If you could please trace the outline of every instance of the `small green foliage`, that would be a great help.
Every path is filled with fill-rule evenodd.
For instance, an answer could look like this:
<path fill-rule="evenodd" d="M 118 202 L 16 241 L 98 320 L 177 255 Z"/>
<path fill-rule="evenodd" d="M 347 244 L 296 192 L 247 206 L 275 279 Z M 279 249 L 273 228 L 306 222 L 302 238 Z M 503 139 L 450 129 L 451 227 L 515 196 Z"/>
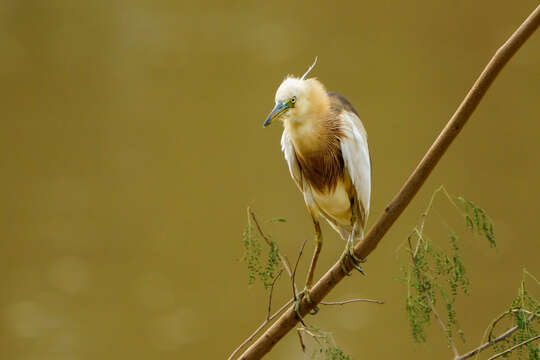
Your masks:
<path fill-rule="evenodd" d="M 312 341 L 305 343 L 310 360 L 349 360 L 353 359 L 342 350 L 336 343 L 331 332 L 327 332 L 316 328 L 312 326 L 309 326 L 298 329 L 301 334 L 305 334 Z"/>
<path fill-rule="evenodd" d="M 325 350 L 326 358 L 326 359 L 331 360 L 351 360 L 351 357 L 344 353 L 340 348 L 336 347 L 332 347 Z"/>
<path fill-rule="evenodd" d="M 443 187 L 439 187 L 433 194 L 426 210 L 423 214 L 421 223 L 415 228 L 408 239 L 408 252 L 409 264 L 402 268 L 408 287 L 408 294 L 406 298 L 406 311 L 413 339 L 417 342 L 426 342 L 425 328 L 430 324 L 432 316 L 439 317 L 444 326 L 449 345 L 452 341 L 456 332 L 464 342 L 463 332 L 459 327 L 457 316 L 454 305 L 459 293 L 469 294 L 469 282 L 465 266 L 460 257 L 459 236 L 451 230 L 448 236 L 448 250 L 434 245 L 424 232 L 424 225 L 433 207 L 434 201 L 438 194 L 443 194 L 448 201 L 456 208 L 465 219 L 465 226 L 475 233 L 485 236 L 488 240 L 491 246 L 495 246 L 495 239 L 492 222 L 484 211 L 472 202 L 461 198 L 453 198 Z M 438 315 L 436 308 L 438 301 L 446 316 Z"/>
<path fill-rule="evenodd" d="M 531 295 L 527 289 L 524 278 L 522 281 L 516 297 L 513 301 L 509 312 L 512 316 L 513 324 L 519 328 L 511 337 L 507 339 L 507 343 L 511 346 L 521 343 L 538 335 L 537 321 L 540 317 L 540 302 Z M 516 350 L 519 359 L 540 360 L 540 348 L 533 343 L 529 343 L 524 346 L 520 347 Z M 525 269 L 524 276 L 529 275 Z"/>
<path fill-rule="evenodd" d="M 245 229 L 242 235 L 242 240 L 244 245 L 245 251 L 244 259 L 247 263 L 249 280 L 247 281 L 251 285 L 255 281 L 257 276 L 259 273 L 260 265 L 261 245 L 257 238 L 253 234 L 253 227 L 248 214 L 248 224 Z"/>
<path fill-rule="evenodd" d="M 270 220 L 271 223 L 284 222 L 286 222 L 286 219 L 282 218 L 274 218 Z"/>
<path fill-rule="evenodd" d="M 272 241 L 270 243 L 270 249 L 268 253 L 266 265 L 262 274 L 260 274 L 262 279 L 264 283 L 265 288 L 269 288 L 271 285 L 275 276 L 276 270 L 279 270 L 281 264 L 280 263 L 278 253 L 278 247 L 276 242 Z"/>
<path fill-rule="evenodd" d="M 461 334 L 458 324 L 454 305 L 456 298 L 460 291 L 468 295 L 469 290 L 469 282 L 464 265 L 459 255 L 456 235 L 451 234 L 449 238 L 452 245 L 452 254 L 447 254 L 442 250 L 432 246 L 426 238 L 415 237 L 417 244 L 416 250 L 410 248 L 411 262 L 406 270 L 409 278 L 409 293 L 406 299 L 406 309 L 413 338 L 417 342 L 425 342 L 425 327 L 429 325 L 434 307 L 438 301 L 442 301 L 446 312 L 446 322 L 447 336 L 451 338 L 455 329 Z"/>
<path fill-rule="evenodd" d="M 477 233 L 479 235 L 483 235 L 488 241 L 491 247 L 496 247 L 495 237 L 493 228 L 493 224 L 491 220 L 487 215 L 483 209 L 477 206 L 472 202 L 461 197 L 457 197 L 456 200 L 461 206 L 465 220 L 466 225 L 473 233 Z"/>
<path fill-rule="evenodd" d="M 276 278 L 277 274 L 282 266 L 279 251 L 278 245 L 267 233 L 263 233 L 260 225 L 251 209 L 248 206 L 247 213 L 247 224 L 242 234 L 242 241 L 245 249 L 245 253 L 243 259 L 246 262 L 248 270 L 248 284 L 252 284 L 259 280 L 262 282 L 266 289 L 270 288 Z M 313 344 L 310 359 L 315 360 L 352 360 L 341 348 L 339 348 L 336 344 L 331 333 L 320 330 L 310 326 L 298 330 L 308 335 Z M 271 224 L 287 222 L 282 218 L 275 218 L 268 221 Z M 268 249 L 264 260 L 263 247 Z"/>
<path fill-rule="evenodd" d="M 262 247 L 261 242 L 266 241 L 255 226 L 252 216 L 251 210 L 248 207 L 247 224 L 242 235 L 242 239 L 245 249 L 245 253 L 243 260 L 247 263 L 248 273 L 248 284 L 253 284 L 257 279 L 261 280 L 266 289 L 270 288 L 275 277 L 281 266 L 279 255 L 279 249 L 277 244 L 271 237 L 267 236 L 269 248 L 264 265 L 261 259 L 262 255 Z M 279 222 L 284 222 L 281 218 Z"/>
<path fill-rule="evenodd" d="M 534 276 L 524 270 L 524 278 L 522 279 L 518 294 L 512 302 L 510 309 L 497 318 L 490 327 L 491 329 L 488 340 L 493 342 L 497 335 L 494 334 L 495 326 L 501 323 L 501 319 L 511 320 L 513 329 L 517 329 L 511 335 L 493 346 L 495 352 L 501 352 L 506 349 L 517 346 L 513 351 L 518 359 L 540 360 L 540 344 L 527 341 L 539 335 L 538 326 L 538 320 L 540 320 L 540 302 L 532 296 L 526 288 L 525 279 L 525 275 L 529 276 L 539 284 Z"/>
<path fill-rule="evenodd" d="M 413 338 L 417 342 L 425 342 L 426 340 L 424 329 L 428 325 L 430 321 L 431 309 L 418 299 L 413 297 L 409 295 L 406 300 L 406 309 L 407 315 Z"/>
<path fill-rule="evenodd" d="M 451 197 L 442 186 L 434 192 L 426 210 L 423 214 L 421 223 L 414 229 L 408 239 L 408 256 L 410 260 L 402 269 L 408 288 L 406 300 L 406 310 L 413 339 L 417 342 L 426 342 L 425 330 L 434 316 L 440 321 L 450 346 L 454 341 L 455 331 L 465 341 L 463 333 L 459 327 L 454 305 L 459 293 L 469 294 L 469 282 L 465 266 L 460 257 L 459 237 L 451 230 L 449 234 L 449 245 L 446 251 L 434 245 L 424 232 L 424 226 L 437 195 L 443 193 L 446 198 L 461 214 L 465 220 L 465 225 L 472 233 L 485 237 L 492 248 L 496 246 L 493 224 L 484 210 L 467 199 Z M 517 296 L 513 301 L 510 309 L 497 318 L 490 327 L 488 342 L 492 342 L 494 353 L 508 352 L 501 356 L 507 358 L 513 352 L 519 359 L 540 360 L 540 345 L 535 340 L 539 333 L 538 324 L 540 317 L 540 302 L 532 296 L 525 286 L 525 276 L 531 277 L 539 286 L 540 282 L 524 269 L 524 276 Z M 513 328 L 505 328 L 500 336 L 495 334 L 495 328 L 502 320 L 513 323 Z M 437 308 L 444 309 L 444 318 L 437 312 Z"/>

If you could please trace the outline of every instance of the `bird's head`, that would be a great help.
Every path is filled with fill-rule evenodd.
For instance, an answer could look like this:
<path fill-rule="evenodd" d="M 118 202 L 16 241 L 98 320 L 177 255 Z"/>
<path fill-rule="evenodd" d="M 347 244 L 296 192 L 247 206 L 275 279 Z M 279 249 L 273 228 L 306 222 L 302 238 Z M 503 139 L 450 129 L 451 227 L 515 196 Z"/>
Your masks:
<path fill-rule="evenodd" d="M 306 79 L 306 77 L 316 64 L 317 57 L 315 61 L 304 75 L 300 78 L 289 76 L 283 81 L 276 92 L 275 101 L 275 105 L 263 125 L 265 127 L 269 126 L 274 120 L 281 120 L 285 122 L 301 123 L 312 115 L 322 111 L 328 106 L 328 97 L 324 86 L 317 80 L 313 78 Z"/>

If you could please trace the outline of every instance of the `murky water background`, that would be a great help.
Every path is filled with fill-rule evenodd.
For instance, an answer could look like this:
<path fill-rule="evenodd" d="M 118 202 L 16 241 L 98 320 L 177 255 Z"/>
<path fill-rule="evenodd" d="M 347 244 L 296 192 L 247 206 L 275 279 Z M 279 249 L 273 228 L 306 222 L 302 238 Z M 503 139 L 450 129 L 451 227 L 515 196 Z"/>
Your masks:
<path fill-rule="evenodd" d="M 259 284 L 248 289 L 241 239 L 246 205 L 252 205 L 261 218 L 285 217 L 288 223 L 265 226 L 292 259 L 305 237 L 310 239 L 307 252 L 311 253 L 313 230 L 302 199 L 289 176 L 279 148 L 280 125 L 262 130 L 262 124 L 273 103 L 274 92 L 286 73 L 302 74 L 317 54 L 320 58 L 314 73 L 330 90 L 341 92 L 355 105 L 368 131 L 374 170 L 371 224 L 379 215 L 442 128 L 492 54 L 535 7 L 536 1 L 443 1 L 330 3 L 296 2 L 78 1 L 2 1 L 0 5 L 0 250 L 0 358 L 5 359 L 213 359 L 224 358 L 265 318 L 267 295 Z M 539 210 L 540 38 L 536 33 L 504 70 L 476 113 L 415 200 L 364 266 L 368 276 L 347 278 L 328 299 L 363 297 L 385 300 L 386 305 L 358 304 L 326 309 L 309 322 L 334 334 L 339 345 L 356 359 L 430 359 L 451 357 L 438 327 L 430 327 L 428 346 L 413 346 L 404 311 L 405 287 L 396 279 L 400 274 L 395 252 L 416 223 L 432 191 L 443 183 L 451 193 L 476 201 L 494 218 L 499 248 L 492 252 L 482 238 L 464 237 L 462 248 L 473 286 L 472 295 L 458 302 L 458 316 L 470 342 L 458 345 L 463 352 L 478 343 L 487 323 L 509 305 L 520 283 L 522 266 L 540 277 L 537 222 Z M 325 242 L 317 276 L 340 256 L 344 243 L 325 225 Z M 439 241 L 445 241 L 441 217 L 467 235 L 455 214 L 441 201 L 430 235 Z M 302 358 L 296 335 L 290 335 L 269 356 L 270 360 Z M 274 300 L 277 307 L 290 296 L 290 285 L 283 280 L 277 287 Z M 299 281 L 302 285 L 308 254 L 299 268 Z"/>

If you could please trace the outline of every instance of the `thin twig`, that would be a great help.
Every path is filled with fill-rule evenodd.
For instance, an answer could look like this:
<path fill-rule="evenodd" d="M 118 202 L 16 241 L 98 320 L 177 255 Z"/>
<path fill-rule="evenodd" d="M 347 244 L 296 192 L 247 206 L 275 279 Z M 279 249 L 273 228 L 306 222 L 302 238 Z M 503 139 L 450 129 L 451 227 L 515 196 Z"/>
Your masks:
<path fill-rule="evenodd" d="M 465 354 L 454 358 L 453 360 L 464 360 L 471 357 L 476 355 L 488 348 L 512 335 L 512 334 L 520 328 L 518 326 L 514 326 L 496 338 L 487 342 Z M 531 314 L 528 319 L 530 322 L 535 316 L 535 314 Z"/>
<path fill-rule="evenodd" d="M 295 279 L 297 267 L 299 263 L 301 257 L 303 253 L 304 248 L 307 242 L 307 238 L 302 245 L 295 264 L 294 269 L 292 273 L 292 278 L 291 278 L 293 294 L 294 306 L 295 308 L 298 297 L 296 290 Z M 304 320 L 300 318 L 299 320 L 301 324 L 305 326 Z"/>
<path fill-rule="evenodd" d="M 533 317 L 534 319 L 534 314 L 526 310 L 522 309 L 512 309 L 514 310 L 509 310 L 505 312 L 495 319 L 491 325 L 490 328 L 487 339 L 488 339 L 488 343 L 490 341 L 493 335 L 493 332 L 497 323 L 503 319 L 506 316 L 516 312 L 523 312 L 529 315 L 533 315 L 529 318 L 529 322 Z"/>
<path fill-rule="evenodd" d="M 433 301 L 429 293 L 427 291 L 426 293 L 431 310 L 435 317 L 438 321 L 449 342 L 453 352 L 455 358 L 459 357 L 459 352 L 452 337 L 449 332 L 437 311 L 433 303 Z"/>
<path fill-rule="evenodd" d="M 291 299 L 286 303 L 278 310 L 271 316 L 266 319 L 254 332 L 235 349 L 228 358 L 228 360 L 233 360 L 237 353 L 246 345 L 251 342 L 264 327 L 270 322 L 287 308 L 293 301 L 293 299 Z"/>
<path fill-rule="evenodd" d="M 495 319 L 493 321 L 489 328 L 489 330 L 487 338 L 488 342 L 490 342 L 492 338 L 494 329 L 498 323 L 499 322 L 505 317 L 510 314 L 511 314 L 511 310 L 508 310 L 500 315 Z M 482 342 L 483 341 L 485 337 L 485 333 L 484 332 L 484 337 L 482 338 Z"/>
<path fill-rule="evenodd" d="M 489 358 L 488 360 L 492 360 L 504 355 L 526 344 L 536 340 L 540 339 L 540 335 L 538 335 L 534 337 L 520 343 L 504 351 Z"/>
<path fill-rule="evenodd" d="M 306 327 L 305 326 L 303 327 L 298 329 L 298 330 L 306 332 L 309 335 L 316 340 L 319 338 L 327 338 L 327 335 L 317 334 L 314 333 Z"/>
<path fill-rule="evenodd" d="M 250 206 L 249 208 L 249 212 L 252 219 L 255 224 L 258 231 L 261 236 L 270 247 L 272 242 L 269 238 L 263 231 L 257 219 L 255 214 L 251 208 Z M 292 277 L 292 271 L 291 273 L 290 265 L 287 260 L 281 253 L 278 248 L 277 252 L 283 267 L 286 271 L 288 274 L 291 279 Z"/>
<path fill-rule="evenodd" d="M 368 299 L 350 299 L 352 300 L 348 300 L 337 302 L 322 302 L 321 300 L 320 304 L 325 305 L 343 305 L 351 303 L 360 302 L 367 302 L 379 304 L 384 304 L 384 301 Z"/>
<path fill-rule="evenodd" d="M 283 269 L 281 269 L 277 275 L 275 277 L 272 282 L 269 295 L 269 300 L 268 307 L 267 316 L 266 320 L 269 320 L 271 312 L 272 298 L 274 287 L 275 284 L 278 279 L 282 273 L 283 271 Z"/>
<path fill-rule="evenodd" d="M 303 243 L 302 245 L 298 256 L 292 273 L 292 278 L 293 298 L 295 302 L 297 299 L 296 289 L 295 284 L 295 277 L 298 264 L 303 253 L 304 248 L 307 242 L 307 238 Z"/>
<path fill-rule="evenodd" d="M 432 145 L 417 167 L 362 241 L 355 246 L 354 255 L 365 260 L 409 204 L 429 176 L 453 141 L 459 134 L 502 69 L 530 36 L 534 33 L 540 24 L 540 6 L 538 6 L 502 46 L 497 51 L 474 84 L 439 136 Z M 240 359 L 260 359 L 291 330 L 295 327 L 298 321 L 294 308 L 290 307 L 272 326 L 243 353 Z M 310 303 L 304 299 L 299 305 L 299 312 L 302 317 L 318 304 L 345 276 L 338 260 L 322 277 L 310 291 Z"/>
<path fill-rule="evenodd" d="M 300 327 L 299 329 L 298 327 L 297 332 L 299 339 L 300 344 L 303 352 L 305 353 L 306 346 L 305 346 L 302 336 Z"/>

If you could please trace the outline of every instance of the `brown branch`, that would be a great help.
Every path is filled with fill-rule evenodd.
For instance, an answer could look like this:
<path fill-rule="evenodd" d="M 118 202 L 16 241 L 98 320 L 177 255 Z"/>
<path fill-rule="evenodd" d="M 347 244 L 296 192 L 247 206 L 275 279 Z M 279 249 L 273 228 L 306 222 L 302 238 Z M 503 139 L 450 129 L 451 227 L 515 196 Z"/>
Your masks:
<path fill-rule="evenodd" d="M 283 271 L 281 270 L 273 280 L 271 285 L 267 315 L 266 320 L 243 342 L 232 352 L 228 359 L 228 360 L 232 360 L 236 355 L 246 344 L 250 343 L 261 330 L 267 325 L 278 315 L 285 310 L 287 306 L 295 301 L 297 296 L 296 293 L 295 276 L 297 267 L 307 241 L 306 239 L 302 245 L 293 271 L 290 270 L 290 267 L 286 268 L 290 276 L 292 282 L 293 292 L 293 297 L 277 311 L 270 317 L 271 308 L 272 296 L 275 283 Z M 267 239 L 262 231 L 259 226 L 254 213 L 252 211 L 249 207 L 249 211 L 254 221 L 259 229 L 261 235 L 269 244 L 269 239 Z"/>
<path fill-rule="evenodd" d="M 235 349 L 231 354 L 228 359 L 229 360 L 233 360 L 236 355 L 244 346 L 252 341 L 262 329 L 276 317 L 286 309 L 293 301 L 293 299 L 291 299 L 286 303 L 278 310 L 271 316 L 266 319 L 254 332 Z"/>
<path fill-rule="evenodd" d="M 534 337 L 520 343 L 504 351 L 489 358 L 488 360 L 492 360 L 504 355 L 526 344 L 536 340 L 540 339 L 540 335 L 538 335 Z"/>
<path fill-rule="evenodd" d="M 354 253 L 357 257 L 366 259 L 407 206 L 416 194 L 446 151 L 465 125 L 495 79 L 499 73 L 521 46 L 534 32 L 540 24 L 540 6 L 538 6 L 509 39 L 496 52 L 445 127 L 407 181 L 391 202 L 363 240 L 355 246 Z M 283 338 L 298 322 L 293 307 L 290 307 L 270 328 L 241 355 L 240 359 L 259 359 L 271 350 L 273 346 Z M 322 300 L 345 276 L 339 262 L 336 262 L 316 284 L 310 293 L 311 303 L 303 299 L 299 308 L 300 314 L 304 316 Z"/>

